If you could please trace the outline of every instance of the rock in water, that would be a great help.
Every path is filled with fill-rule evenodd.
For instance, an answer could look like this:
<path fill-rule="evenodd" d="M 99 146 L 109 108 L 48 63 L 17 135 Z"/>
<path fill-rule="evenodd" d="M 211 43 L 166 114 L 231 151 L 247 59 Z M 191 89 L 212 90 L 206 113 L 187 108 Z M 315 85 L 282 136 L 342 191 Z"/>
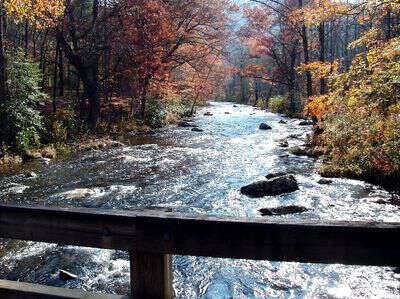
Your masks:
<path fill-rule="evenodd" d="M 34 160 L 42 158 L 42 156 L 40 152 L 36 151 L 26 150 L 23 155 L 25 159 L 25 160 L 29 161 L 30 160 Z"/>
<path fill-rule="evenodd" d="M 204 112 L 204 116 L 212 116 L 214 115 L 210 112 L 206 112 L 205 114 Z"/>
<path fill-rule="evenodd" d="M 181 127 L 186 127 L 186 128 L 190 127 L 194 128 L 192 127 L 197 127 L 197 125 L 190 122 L 182 121 L 178 123 L 178 126 Z"/>
<path fill-rule="evenodd" d="M 293 175 L 286 175 L 282 176 L 263 181 L 259 181 L 243 187 L 241 189 L 241 193 L 251 197 L 256 197 L 273 196 L 293 192 L 299 189 L 297 181 Z"/>
<path fill-rule="evenodd" d="M 294 146 L 289 149 L 289 152 L 294 155 L 299 156 L 307 156 L 313 158 L 317 158 L 325 153 L 321 150 L 317 148 L 303 148 L 298 146 Z"/>
<path fill-rule="evenodd" d="M 289 144 L 287 140 L 284 140 L 280 142 L 279 145 L 281 147 L 285 148 L 289 147 Z"/>
<path fill-rule="evenodd" d="M 25 177 L 28 178 L 37 178 L 37 174 L 34 172 L 29 172 L 25 174 Z"/>
<path fill-rule="evenodd" d="M 96 190 L 95 189 L 83 188 L 77 188 L 60 194 L 64 196 L 65 196 L 66 199 L 70 200 L 84 198 L 95 194 L 96 192 Z"/>
<path fill-rule="evenodd" d="M 125 144 L 119 141 L 111 141 L 110 144 L 110 146 L 116 148 L 125 146 L 123 145 Z"/>
<path fill-rule="evenodd" d="M 333 180 L 327 179 L 322 178 L 323 179 L 321 179 L 317 182 L 320 184 L 326 185 L 329 185 L 333 183 Z"/>
<path fill-rule="evenodd" d="M 308 211 L 308 209 L 302 206 L 299 206 L 292 205 L 288 206 L 285 206 L 273 208 L 264 208 L 259 210 L 263 217 L 264 216 L 274 216 L 291 214 L 300 213 Z"/>
<path fill-rule="evenodd" d="M 191 131 L 196 132 L 203 132 L 204 130 L 200 128 L 196 127 L 195 127 L 191 129 Z"/>
<path fill-rule="evenodd" d="M 306 120 L 302 121 L 298 124 L 301 126 L 305 126 L 312 125 L 314 124 L 310 121 Z"/>
<path fill-rule="evenodd" d="M 267 175 L 266 176 L 267 179 L 270 179 L 283 176 L 287 175 L 287 173 L 283 172 L 279 172 L 275 173 L 271 173 Z"/>
<path fill-rule="evenodd" d="M 279 124 L 287 124 L 287 122 L 283 120 L 281 120 L 280 119 Z"/>
<path fill-rule="evenodd" d="M 271 130 L 272 128 L 272 127 L 265 123 L 261 123 L 259 127 L 260 130 Z"/>
<path fill-rule="evenodd" d="M 295 146 L 291 148 L 290 147 L 289 152 L 292 154 L 298 156 L 307 156 L 309 155 L 309 151 L 306 149 L 302 148 L 298 146 Z"/>
<path fill-rule="evenodd" d="M 74 280 L 78 278 L 78 276 L 65 270 L 60 270 L 59 272 L 59 276 L 61 280 Z"/>

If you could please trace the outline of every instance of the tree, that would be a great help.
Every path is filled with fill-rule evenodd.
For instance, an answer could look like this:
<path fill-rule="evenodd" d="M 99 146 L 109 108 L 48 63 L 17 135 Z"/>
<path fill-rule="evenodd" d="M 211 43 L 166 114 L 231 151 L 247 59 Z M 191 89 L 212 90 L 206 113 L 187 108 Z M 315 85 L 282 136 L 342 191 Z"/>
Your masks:
<path fill-rule="evenodd" d="M 7 96 L 6 85 L 6 63 L 4 47 L 4 26 L 5 14 L 9 16 L 18 23 L 24 20 L 28 23 L 29 22 L 35 26 L 41 28 L 54 25 L 58 17 L 63 14 L 64 9 L 64 5 L 62 0 L 3 0 L 0 5 L 0 101 L 5 100 Z"/>
<path fill-rule="evenodd" d="M 38 102 L 44 100 L 46 96 L 41 90 L 40 85 L 41 77 L 39 69 L 37 65 L 32 63 L 25 58 L 22 52 L 18 52 L 10 56 L 10 62 L 7 69 L 8 79 L 8 89 L 9 97 L 4 101 L 0 103 L 0 137 L 0 142 L 4 142 L 15 145 L 21 150 L 27 150 L 33 145 L 39 144 L 40 139 L 40 130 L 42 130 L 42 118 L 38 111 L 35 109 Z"/>
<path fill-rule="evenodd" d="M 176 70 L 185 65 L 194 63 L 198 60 L 202 61 L 210 55 L 220 55 L 224 40 L 225 25 L 227 20 L 226 9 L 228 2 L 212 0 L 206 1 L 193 0 L 189 1 L 164 1 L 153 0 L 149 1 L 138 1 L 128 2 L 123 14 L 123 34 L 121 38 L 126 46 L 122 49 L 124 60 L 124 78 L 130 78 L 130 86 L 135 99 L 139 100 L 140 104 L 139 112 L 142 119 L 145 117 L 146 103 L 150 88 L 157 90 L 170 87 L 171 72 Z"/>

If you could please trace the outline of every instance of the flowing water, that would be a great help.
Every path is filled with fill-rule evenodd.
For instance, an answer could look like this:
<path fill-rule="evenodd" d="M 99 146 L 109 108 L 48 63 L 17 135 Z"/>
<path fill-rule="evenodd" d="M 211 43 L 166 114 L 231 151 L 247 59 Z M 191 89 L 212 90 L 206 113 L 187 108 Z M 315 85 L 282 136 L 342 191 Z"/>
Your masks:
<path fill-rule="evenodd" d="M 36 169 L 38 177 L 30 180 L 22 174 L 8 175 L 0 178 L 0 201 L 5 203 L 69 207 L 73 206 L 107 209 L 128 209 L 141 206 L 155 206 L 170 207 L 179 212 L 197 214 L 260 217 L 258 209 L 293 204 L 308 207 L 309 211 L 300 214 L 274 217 L 304 219 L 341 220 L 368 220 L 390 222 L 400 222 L 399 207 L 375 203 L 381 199 L 388 199 L 390 194 L 380 188 L 358 181 L 343 179 L 334 179 L 333 185 L 321 185 L 316 182 L 321 178 L 317 175 L 318 161 L 307 157 L 285 156 L 286 149 L 279 147 L 279 139 L 289 137 L 290 146 L 303 144 L 306 135 L 311 128 L 299 126 L 299 120 L 286 119 L 287 124 L 278 123 L 283 117 L 247 106 L 213 102 L 209 107 L 203 108 L 194 120 L 205 132 L 192 132 L 189 128 L 167 127 L 152 136 L 128 138 L 128 146 L 73 154 L 67 158 Z M 399 270 L 386 267 L 361 267 L 337 265 L 321 265 L 175 256 L 174 261 L 174 286 L 177 298 L 400 298 Z M 127 293 L 129 288 L 129 265 L 127 253 L 123 252 L 17 241 L 2 241 L 0 245 L 0 278 L 114 293 Z M 239 188 L 278 170 L 294 173 L 300 185 L 300 190 L 289 194 L 258 199 L 240 195 Z M 59 269 L 66 269 L 78 275 L 79 279 L 66 282 L 59 279 L 58 274 Z M 274 127 L 272 131 L 261 131 L 257 128 L 262 121 Z M 214 116 L 203 116 L 204 111 L 211 111 Z"/>

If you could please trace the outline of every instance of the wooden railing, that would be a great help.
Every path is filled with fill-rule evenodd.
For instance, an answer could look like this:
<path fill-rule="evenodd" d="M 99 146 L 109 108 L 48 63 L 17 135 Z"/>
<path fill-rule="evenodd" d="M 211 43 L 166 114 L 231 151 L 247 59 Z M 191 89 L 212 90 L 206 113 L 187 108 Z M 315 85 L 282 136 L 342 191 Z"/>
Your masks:
<path fill-rule="evenodd" d="M 71 290 L 10 281 L 0 281 L 0 298 L 173 298 L 171 255 L 183 255 L 293 262 L 320 263 L 336 263 L 354 265 L 400 266 L 400 223 L 334 222 L 297 220 L 280 220 L 265 218 L 250 219 L 208 216 L 194 216 L 155 210 L 138 209 L 131 211 L 7 206 L 1 205 L 0 210 L 0 237 L 24 240 L 109 249 L 123 250 L 130 252 L 132 294 L 126 296 L 93 294 L 77 290 Z"/>

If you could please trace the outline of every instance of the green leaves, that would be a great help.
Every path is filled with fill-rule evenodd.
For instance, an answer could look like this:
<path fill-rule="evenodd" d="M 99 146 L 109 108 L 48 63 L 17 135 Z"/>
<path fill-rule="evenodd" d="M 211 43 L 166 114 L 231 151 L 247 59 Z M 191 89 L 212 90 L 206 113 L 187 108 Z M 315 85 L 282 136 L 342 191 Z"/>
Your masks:
<path fill-rule="evenodd" d="M 15 52 L 17 53 L 9 54 L 8 60 L 9 62 L 7 70 L 8 79 L 7 82 L 9 93 L 9 97 L 0 107 L 0 126 L 1 140 L 15 145 L 20 150 L 26 150 L 33 146 L 38 144 L 40 140 L 40 131 L 43 129 L 42 124 L 42 118 L 40 114 L 36 109 L 38 102 L 45 100 L 47 96 L 41 91 L 40 84 L 42 78 L 37 64 L 32 63 L 25 59 L 20 51 Z"/>

